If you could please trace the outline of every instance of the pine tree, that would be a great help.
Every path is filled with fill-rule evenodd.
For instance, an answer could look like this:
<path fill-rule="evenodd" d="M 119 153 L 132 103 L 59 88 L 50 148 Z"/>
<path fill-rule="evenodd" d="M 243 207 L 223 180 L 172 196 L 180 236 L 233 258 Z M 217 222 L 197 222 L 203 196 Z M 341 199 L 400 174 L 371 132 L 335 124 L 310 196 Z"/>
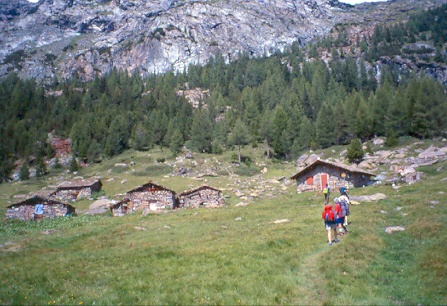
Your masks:
<path fill-rule="evenodd" d="M 283 137 L 282 139 L 283 131 L 287 130 L 288 124 L 288 117 L 282 106 L 278 105 L 275 109 L 273 113 L 272 130 L 272 138 L 271 145 L 275 153 L 282 156 L 287 152 L 283 144 Z"/>
<path fill-rule="evenodd" d="M 238 161 L 241 162 L 241 146 L 250 143 L 251 139 L 251 136 L 246 125 L 239 119 L 240 120 L 237 120 L 235 125 L 231 131 L 229 135 L 228 142 L 230 145 L 236 145 L 238 148 Z"/>
<path fill-rule="evenodd" d="M 262 117 L 261 120 L 259 130 L 259 135 L 260 137 L 263 141 L 265 145 L 265 151 L 266 159 L 270 159 L 270 145 L 272 140 L 273 134 L 273 123 L 271 111 L 266 111 Z"/>
<path fill-rule="evenodd" d="M 194 150 L 198 152 L 209 153 L 212 151 L 212 135 L 213 127 L 211 119 L 209 113 L 206 109 L 197 109 L 193 115 L 192 124 L 191 128 L 190 135 L 189 147 Z"/>
<path fill-rule="evenodd" d="M 36 177 L 41 177 L 47 174 L 47 168 L 44 159 L 41 154 L 38 154 L 36 158 L 37 165 L 36 166 Z"/>
<path fill-rule="evenodd" d="M 181 152 L 183 144 L 183 135 L 178 128 L 175 128 L 172 133 L 171 139 L 169 145 L 169 147 L 172 152 L 175 156 L 179 153 Z"/>
<path fill-rule="evenodd" d="M 78 171 L 79 170 L 79 166 L 75 155 L 72 155 L 72 157 L 70 161 L 70 172 L 74 173 Z"/>
<path fill-rule="evenodd" d="M 28 161 L 26 159 L 22 164 L 19 171 L 19 178 L 21 181 L 28 180 L 30 177 L 30 173 L 28 165 Z"/>
<path fill-rule="evenodd" d="M 357 164 L 361 162 L 364 156 L 364 152 L 362 148 L 362 144 L 360 140 L 361 139 L 356 138 L 351 140 L 350 146 L 348 147 L 347 154 L 348 161 L 351 163 L 355 163 Z"/>
<path fill-rule="evenodd" d="M 336 125 L 334 113 L 331 106 L 327 104 L 323 104 L 318 114 L 317 119 L 315 124 L 316 134 L 316 138 L 315 140 L 318 145 L 324 148 L 326 148 L 334 144 L 336 140 Z"/>

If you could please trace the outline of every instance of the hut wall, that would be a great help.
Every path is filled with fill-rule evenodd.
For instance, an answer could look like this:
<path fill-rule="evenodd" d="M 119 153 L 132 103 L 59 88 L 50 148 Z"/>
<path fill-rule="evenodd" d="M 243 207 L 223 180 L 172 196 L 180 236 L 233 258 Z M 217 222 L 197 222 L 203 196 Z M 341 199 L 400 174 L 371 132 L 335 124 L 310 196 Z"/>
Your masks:
<path fill-rule="evenodd" d="M 215 190 L 211 189 L 202 189 L 187 195 L 181 196 L 181 200 L 183 200 L 183 207 L 191 207 L 196 208 L 202 205 L 216 206 L 220 206 L 224 204 L 224 201 L 222 200 L 220 191 Z"/>
<path fill-rule="evenodd" d="M 129 209 L 133 211 L 141 210 L 145 211 L 146 210 L 159 210 L 173 207 L 175 203 L 175 195 L 171 191 L 165 190 L 155 190 L 153 191 L 149 191 L 135 192 L 129 195 Z"/>
<path fill-rule="evenodd" d="M 6 214 L 6 218 L 9 219 L 16 218 L 22 220 L 34 220 L 34 211 L 35 205 L 27 204 L 20 205 L 8 208 Z M 68 214 L 74 213 L 74 209 L 67 205 L 61 204 L 44 204 L 44 211 L 43 218 L 53 218 L 67 215 Z"/>
<path fill-rule="evenodd" d="M 77 189 L 63 189 L 59 190 L 55 193 L 54 197 L 64 202 L 71 201 L 75 201 L 82 198 L 86 198 L 90 197 L 92 193 L 92 188 L 91 190 L 88 186 L 87 188 Z"/>
<path fill-rule="evenodd" d="M 124 216 L 128 211 L 128 206 L 123 204 L 119 204 L 121 205 L 117 205 L 113 207 L 112 208 L 112 215 L 115 216 Z"/>

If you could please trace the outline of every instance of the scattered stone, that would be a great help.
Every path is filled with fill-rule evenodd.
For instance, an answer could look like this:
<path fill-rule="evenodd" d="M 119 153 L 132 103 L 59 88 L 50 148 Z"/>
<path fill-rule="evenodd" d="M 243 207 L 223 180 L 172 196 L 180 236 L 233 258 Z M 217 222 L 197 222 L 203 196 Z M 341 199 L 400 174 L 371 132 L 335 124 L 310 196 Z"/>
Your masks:
<path fill-rule="evenodd" d="M 385 214 L 387 214 L 387 212 L 383 210 L 380 210 L 380 213 Z"/>
<path fill-rule="evenodd" d="M 362 202 L 369 202 L 382 200 L 387 198 L 386 194 L 378 193 L 373 195 L 355 196 L 350 196 L 350 199 L 351 205 L 353 201 Z"/>
<path fill-rule="evenodd" d="M 55 233 L 58 232 L 59 232 L 59 230 L 49 229 L 51 230 L 46 230 L 42 231 L 42 234 L 46 235 L 50 235 Z"/>
<path fill-rule="evenodd" d="M 171 227 L 167 225 L 165 225 L 164 228 L 166 229 L 170 229 Z"/>
<path fill-rule="evenodd" d="M 278 219 L 280 220 L 276 220 L 269 223 L 271 223 L 278 224 L 290 222 L 288 219 Z"/>
<path fill-rule="evenodd" d="M 123 184 L 127 183 L 127 179 L 123 179 L 121 182 L 121 184 Z"/>
<path fill-rule="evenodd" d="M 238 217 L 234 220 L 237 221 L 241 221 L 243 219 L 240 217 Z"/>
<path fill-rule="evenodd" d="M 431 201 L 430 202 L 430 203 L 435 205 L 441 203 L 439 201 L 435 200 Z"/>
<path fill-rule="evenodd" d="M 396 211 L 400 211 L 402 208 L 403 207 L 398 207 L 397 206 Z"/>
<path fill-rule="evenodd" d="M 380 138 L 376 138 L 372 140 L 372 141 L 374 145 L 382 145 L 384 144 L 384 140 Z"/>
<path fill-rule="evenodd" d="M 113 166 L 116 167 L 126 167 L 128 166 L 124 163 L 117 163 Z"/>
<path fill-rule="evenodd" d="M 237 204 L 233 207 L 241 207 L 246 206 L 249 204 L 246 202 L 241 202 Z"/>
<path fill-rule="evenodd" d="M 386 233 L 391 234 L 394 232 L 399 231 L 404 231 L 405 229 L 404 227 L 400 226 L 396 226 L 394 227 L 387 227 L 385 230 Z"/>
<path fill-rule="evenodd" d="M 147 230 L 147 228 L 138 226 L 135 226 L 137 227 L 133 227 L 137 230 L 143 231 Z"/>

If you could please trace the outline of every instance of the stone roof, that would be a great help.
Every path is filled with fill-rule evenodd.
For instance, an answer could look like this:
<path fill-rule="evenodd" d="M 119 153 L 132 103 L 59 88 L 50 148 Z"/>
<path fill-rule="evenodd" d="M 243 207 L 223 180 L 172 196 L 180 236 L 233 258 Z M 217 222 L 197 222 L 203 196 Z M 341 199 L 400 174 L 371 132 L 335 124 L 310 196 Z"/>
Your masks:
<path fill-rule="evenodd" d="M 151 181 L 148 182 L 127 192 L 126 193 L 126 194 L 130 194 L 131 193 L 144 191 L 145 189 L 146 188 L 151 185 L 163 190 L 169 191 L 175 194 L 176 194 L 176 192 L 168 188 L 161 185 L 155 183 Z"/>
<path fill-rule="evenodd" d="M 186 196 L 196 192 L 203 189 L 211 189 L 220 192 L 222 191 L 220 190 L 207 185 L 203 185 L 194 189 L 188 190 L 185 191 L 178 195 L 181 197 L 182 196 Z"/>
<path fill-rule="evenodd" d="M 53 198 L 37 195 L 33 195 L 23 200 L 15 203 L 8 206 L 7 207 L 7 208 L 11 208 L 15 206 L 26 205 L 35 205 L 39 203 L 48 204 L 61 204 L 72 207 L 74 209 L 75 207 L 69 204 L 61 202 Z"/>
<path fill-rule="evenodd" d="M 299 170 L 299 172 L 292 176 L 291 179 L 295 179 L 304 173 L 316 166 L 320 164 L 342 169 L 348 171 L 352 173 L 356 173 L 365 174 L 371 176 L 375 176 L 375 174 L 362 169 L 356 167 L 336 162 L 327 161 L 327 160 L 318 159 L 314 161 L 314 162 Z"/>
<path fill-rule="evenodd" d="M 81 188 L 90 187 L 98 183 L 101 185 L 102 185 L 101 181 L 98 179 L 78 179 L 80 180 L 67 181 L 63 182 L 57 186 L 58 189 L 62 189 Z"/>

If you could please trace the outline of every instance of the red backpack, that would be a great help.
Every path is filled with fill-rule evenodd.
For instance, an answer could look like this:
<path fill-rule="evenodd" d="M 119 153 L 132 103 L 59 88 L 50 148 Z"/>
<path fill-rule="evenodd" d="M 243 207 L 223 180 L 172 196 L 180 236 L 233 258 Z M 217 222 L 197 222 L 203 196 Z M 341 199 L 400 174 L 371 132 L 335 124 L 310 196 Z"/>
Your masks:
<path fill-rule="evenodd" d="M 324 211 L 322 213 L 322 220 L 323 218 L 326 222 L 330 222 L 335 220 L 335 215 L 331 205 L 327 205 L 324 207 Z"/>

